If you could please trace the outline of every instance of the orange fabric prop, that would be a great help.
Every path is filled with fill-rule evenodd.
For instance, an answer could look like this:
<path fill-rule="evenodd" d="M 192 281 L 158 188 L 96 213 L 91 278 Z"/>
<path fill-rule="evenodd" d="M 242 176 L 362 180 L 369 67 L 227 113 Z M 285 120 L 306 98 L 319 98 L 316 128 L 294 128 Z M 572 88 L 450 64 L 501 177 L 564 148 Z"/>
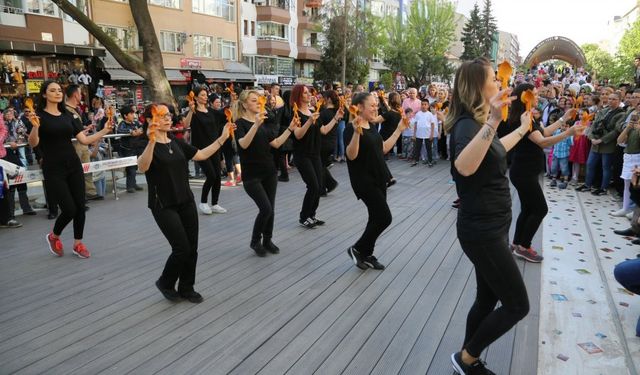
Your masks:
<path fill-rule="evenodd" d="M 188 95 L 188 98 L 189 102 L 194 102 L 195 98 L 195 93 L 192 91 L 190 91 Z"/>
<path fill-rule="evenodd" d="M 505 59 L 498 67 L 497 77 L 501 82 L 501 89 L 505 89 L 508 87 L 508 83 L 513 71 L 513 69 L 509 63 Z M 502 114 L 502 121 L 506 121 L 508 117 L 508 106 L 503 106 L 501 114 Z M 507 94 L 505 93 L 502 98 L 503 100 L 507 100 Z"/>
<path fill-rule="evenodd" d="M 525 90 L 521 95 L 520 99 L 523 104 L 525 104 L 526 111 L 530 112 L 531 125 L 530 123 L 529 131 L 532 131 L 533 118 L 531 113 L 532 105 L 535 99 L 535 96 L 532 90 Z"/>
<path fill-rule="evenodd" d="M 265 108 L 267 100 L 265 96 L 259 96 L 258 98 L 258 102 L 260 107 L 260 111 L 261 113 L 265 111 Z"/>
<path fill-rule="evenodd" d="M 357 118 L 359 114 L 358 106 L 352 105 L 350 106 L 349 107 L 349 111 L 352 116 L 354 116 L 354 121 L 356 121 L 356 131 L 361 135 L 363 134 L 363 130 L 362 129 L 357 123 Z"/>
<path fill-rule="evenodd" d="M 24 103 L 25 107 L 31 111 L 32 115 L 30 119 L 29 119 L 35 126 L 39 126 L 40 124 L 39 117 L 35 115 L 35 111 L 33 102 L 32 98 L 28 97 L 29 98 L 26 98 Z"/>
<path fill-rule="evenodd" d="M 151 123 L 148 130 L 148 137 L 150 141 L 155 141 L 156 133 L 155 135 L 155 130 L 157 129 L 159 121 L 163 114 L 160 114 L 159 110 L 157 105 L 153 105 L 151 108 L 151 112 L 152 118 Z"/>
<path fill-rule="evenodd" d="M 585 98 L 581 95 L 575 100 L 574 105 L 575 110 L 576 108 L 576 112 L 572 117 L 572 121 L 573 119 L 574 121 L 577 116 L 577 112 L 582 106 L 584 99 Z"/>
<path fill-rule="evenodd" d="M 294 103 L 293 106 L 292 111 L 293 109 L 293 118 L 298 121 L 300 120 L 298 111 L 298 107 L 297 103 Z"/>
<path fill-rule="evenodd" d="M 227 122 L 232 123 L 233 121 L 233 117 L 231 109 L 228 107 L 227 106 L 224 110 L 224 113 L 226 117 L 227 121 Z M 229 129 L 229 135 L 232 139 L 234 136 L 234 131 L 233 127 Z"/>
<path fill-rule="evenodd" d="M 442 108 L 443 103 L 439 102 L 437 104 L 436 102 L 436 107 L 439 112 Z"/>
<path fill-rule="evenodd" d="M 320 99 L 316 102 L 316 112 L 319 112 L 320 110 L 320 109 L 324 103 L 324 101 L 322 98 Z"/>

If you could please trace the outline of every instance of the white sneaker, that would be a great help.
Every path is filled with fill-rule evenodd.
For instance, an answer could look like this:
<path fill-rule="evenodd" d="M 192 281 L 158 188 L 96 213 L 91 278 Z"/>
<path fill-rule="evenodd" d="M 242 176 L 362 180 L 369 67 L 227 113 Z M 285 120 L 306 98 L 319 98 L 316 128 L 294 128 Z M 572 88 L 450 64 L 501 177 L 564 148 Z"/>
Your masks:
<path fill-rule="evenodd" d="M 629 211 L 624 209 L 620 209 L 620 210 L 612 212 L 609 213 L 609 215 L 616 217 L 622 217 L 626 216 L 629 212 Z"/>
<path fill-rule="evenodd" d="M 210 210 L 210 212 L 216 213 L 220 214 L 227 213 L 227 210 L 219 205 L 215 204 L 217 205 L 212 206 Z"/>
<path fill-rule="evenodd" d="M 199 202 L 198 207 L 202 214 L 209 215 L 210 215 L 213 213 L 211 207 L 206 203 L 200 203 Z"/>
<path fill-rule="evenodd" d="M 632 220 L 633 216 L 633 211 L 632 211 L 630 212 L 629 212 L 625 215 L 627 219 Z"/>

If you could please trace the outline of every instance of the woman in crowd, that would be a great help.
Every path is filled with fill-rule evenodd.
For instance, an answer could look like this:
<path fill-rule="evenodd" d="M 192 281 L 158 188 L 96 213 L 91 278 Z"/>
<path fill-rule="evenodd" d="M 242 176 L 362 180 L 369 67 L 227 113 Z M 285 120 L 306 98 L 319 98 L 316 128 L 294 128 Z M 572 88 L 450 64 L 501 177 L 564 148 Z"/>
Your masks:
<path fill-rule="evenodd" d="M 270 148 L 278 148 L 282 146 L 294 130 L 298 128 L 300 122 L 294 118 L 281 135 L 276 138 L 277 133 L 265 127 L 264 122 L 266 113 L 261 113 L 258 91 L 245 90 L 240 94 L 236 107 L 235 116 L 237 128 L 235 135 L 238 143 L 241 162 L 244 176 L 243 185 L 246 192 L 259 208 L 259 212 L 254 223 L 250 245 L 257 255 L 263 257 L 269 252 L 273 254 L 279 253 L 279 249 L 272 241 L 277 181 L 277 171 Z"/>
<path fill-rule="evenodd" d="M 204 148 L 200 150 L 181 140 L 169 138 L 168 134 L 172 125 L 172 114 L 166 105 L 152 105 L 147 108 L 145 116 L 150 124 L 147 130 L 149 142 L 138 160 L 138 169 L 145 173 L 148 186 L 148 205 L 158 226 L 168 241 L 172 249 L 161 276 L 155 283 L 157 287 L 166 298 L 174 302 L 182 298 L 194 303 L 203 302 L 202 296 L 194 290 L 197 259 L 198 237 L 198 217 L 194 198 L 189 185 L 187 160 L 201 161 L 207 160 L 219 150 L 228 137 L 233 124 L 227 123 L 220 135 Z M 178 291 L 174 288 L 178 281 Z"/>
<path fill-rule="evenodd" d="M 344 108 L 339 108 L 340 104 L 338 96 L 334 90 L 329 90 L 322 93 L 324 102 L 324 106 L 320 112 L 319 122 L 320 130 L 322 135 L 321 140 L 322 183 L 321 190 L 321 195 L 324 196 L 336 189 L 338 183 L 330 173 L 329 168 L 333 161 L 331 159 L 334 152 L 337 139 L 337 126 L 342 119 L 344 114 Z"/>
<path fill-rule="evenodd" d="M 357 242 L 347 250 L 349 255 L 357 267 L 364 270 L 370 268 L 381 270 L 385 268 L 373 254 L 377 239 L 391 223 L 392 217 L 386 198 L 387 188 L 392 178 L 383 156 L 392 149 L 404 129 L 408 127 L 408 122 L 400 121 L 392 134 L 387 140 L 383 139 L 371 123 L 378 118 L 377 103 L 373 95 L 366 93 L 359 93 L 353 97 L 352 104 L 358 107 L 359 114 L 345 130 L 344 134 L 346 147 L 347 164 L 352 188 L 357 198 L 362 200 L 368 211 L 368 221 L 364 232 Z"/>
<path fill-rule="evenodd" d="M 445 125 L 447 132 L 451 134 L 450 145 L 451 170 L 461 202 L 458 212 L 457 233 L 462 249 L 474 265 L 477 286 L 476 299 L 468 314 L 464 341 L 462 350 L 451 355 L 452 366 L 460 374 L 493 374 L 479 358 L 483 350 L 504 334 L 529 312 L 527 291 L 517 265 L 509 249 L 508 234 L 511 221 L 511 202 L 509 184 L 506 174 L 507 170 L 506 154 L 525 136 L 530 124 L 529 113 L 523 113 L 521 124 L 516 130 L 502 138 L 496 137 L 496 129 L 500 123 L 502 107 L 514 99 L 502 100 L 503 93 L 509 94 L 511 89 L 498 92 L 498 82 L 490 62 L 483 57 L 462 64 L 456 73 L 450 109 Z M 502 305 L 495 309 L 498 300 Z"/>
<path fill-rule="evenodd" d="M 621 177 L 624 181 L 623 204 L 620 210 L 610 213 L 612 216 L 619 217 L 627 215 L 631 210 L 630 185 L 633 174 L 634 167 L 639 166 L 640 162 L 640 100 L 636 106 L 635 111 L 630 114 L 628 124 L 622 123 L 621 132 L 617 139 L 617 145 L 625 145 L 623 158 L 623 165 Z"/>
<path fill-rule="evenodd" d="M 322 184 L 322 166 L 320 154 L 321 148 L 321 134 L 320 127 L 316 122 L 320 114 L 319 112 L 312 113 L 310 103 L 311 99 L 311 95 L 308 88 L 304 85 L 298 84 L 292 90 L 290 101 L 292 106 L 296 104 L 298 109 L 297 113 L 300 119 L 302 126 L 294 129 L 294 162 L 302 178 L 306 185 L 307 190 L 303 200 L 303 204 L 300 212 L 299 223 L 303 226 L 310 229 L 320 225 L 324 225 L 324 221 L 320 220 L 315 217 L 319 202 Z"/>
<path fill-rule="evenodd" d="M 281 147 L 272 150 L 277 168 L 279 172 L 278 181 L 285 182 L 289 182 L 289 162 L 290 154 L 293 150 L 293 137 L 287 139 Z M 280 113 L 279 131 L 277 135 L 280 135 L 287 131 L 289 125 L 293 117 L 292 108 L 290 100 L 291 92 L 292 91 L 288 90 L 282 93 L 283 106 L 277 109 Z"/>
<path fill-rule="evenodd" d="M 195 101 L 190 104 L 190 111 L 187 115 L 185 121 L 185 126 L 191 129 L 191 144 L 195 147 L 201 149 L 212 143 L 222 132 L 222 125 L 226 121 L 223 113 L 212 109 L 207 106 L 208 100 L 207 90 L 203 88 L 200 88 L 195 91 Z M 228 211 L 218 204 L 221 184 L 221 163 L 220 152 L 215 152 L 210 159 L 200 160 L 197 162 L 207 178 L 202 187 L 201 199 L 198 207 L 203 214 L 209 215 L 213 213 L 225 213 Z M 211 207 L 207 204 L 209 192 L 211 195 Z"/>
<path fill-rule="evenodd" d="M 67 224 L 73 220 L 74 236 L 73 253 L 82 259 L 90 257 L 90 252 L 82 242 L 85 220 L 85 186 L 83 168 L 70 139 L 75 137 L 80 144 L 87 145 L 94 143 L 112 130 L 113 124 L 107 122 L 100 131 L 90 136 L 85 135 L 82 123 L 66 110 L 62 87 L 56 81 L 47 81 L 42 85 L 39 95 L 39 102 L 37 114 L 32 114 L 30 121 L 34 124 L 28 139 L 31 147 L 38 147 L 43 156 L 42 170 L 46 182 L 47 196 L 60 207 L 61 212 L 56 221 L 52 231 L 45 236 L 50 251 L 57 256 L 63 256 L 63 245 L 59 237 Z"/>
<path fill-rule="evenodd" d="M 546 200 L 539 181 L 540 175 L 544 172 L 546 160 L 543 149 L 554 145 L 564 139 L 581 133 L 585 126 L 579 125 L 573 126 L 555 136 L 552 134 L 564 124 L 572 119 L 577 111 L 569 107 L 563 116 L 552 124 L 544 128 L 539 121 L 534 119 L 531 131 L 527 131 L 525 139 L 516 146 L 513 151 L 509 176 L 511 182 L 517 190 L 519 199 L 521 203 L 521 211 L 517 219 L 512 248 L 515 255 L 531 262 L 541 262 L 544 258 L 530 247 L 533 238 L 548 211 Z M 516 129 L 520 124 L 520 118 L 525 111 L 525 106 L 520 99 L 512 103 L 506 126 L 508 130 Z M 512 95 L 520 98 L 522 93 L 527 90 L 533 91 L 535 99 L 531 107 L 537 107 L 537 94 L 534 86 L 527 83 L 517 85 Z"/>

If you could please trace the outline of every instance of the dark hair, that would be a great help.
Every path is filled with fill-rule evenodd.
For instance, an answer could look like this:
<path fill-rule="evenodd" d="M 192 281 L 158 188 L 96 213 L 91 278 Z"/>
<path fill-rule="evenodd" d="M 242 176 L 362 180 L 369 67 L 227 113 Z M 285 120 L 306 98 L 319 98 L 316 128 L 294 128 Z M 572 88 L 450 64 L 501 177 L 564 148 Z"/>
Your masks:
<path fill-rule="evenodd" d="M 517 97 L 511 104 L 507 121 L 507 123 L 511 129 L 513 126 L 518 127 L 520 124 L 520 117 L 526 110 L 525 105 L 520 99 L 522 93 L 527 90 L 532 90 L 536 87 L 534 85 L 527 83 L 522 83 L 515 88 L 511 95 Z"/>
<path fill-rule="evenodd" d="M 405 115 L 406 114 L 408 114 L 413 112 L 412 108 L 408 107 L 404 110 Z"/>
<path fill-rule="evenodd" d="M 68 98 L 70 97 L 80 90 L 80 86 L 75 84 L 71 84 L 66 88 L 65 92 L 65 96 Z"/>
<path fill-rule="evenodd" d="M 220 99 L 222 99 L 216 94 L 211 94 L 208 99 L 209 103 L 213 103 L 215 100 Z"/>
<path fill-rule="evenodd" d="M 46 80 L 42 85 L 39 94 L 37 104 L 37 110 L 45 111 L 44 110 L 46 107 L 47 102 L 45 96 L 46 92 L 48 88 L 51 84 L 55 84 L 61 87 L 61 86 L 57 81 L 51 80 Z M 63 99 L 57 106 L 59 111 L 66 114 L 66 107 Z"/>
<path fill-rule="evenodd" d="M 293 108 L 293 104 L 296 103 L 298 106 L 300 103 L 300 101 L 303 93 L 306 86 L 302 84 L 296 84 L 291 91 L 290 104 Z"/>
<path fill-rule="evenodd" d="M 352 98 L 352 105 L 359 105 L 364 103 L 371 95 L 371 93 L 366 92 L 362 92 L 357 94 Z"/>
<path fill-rule="evenodd" d="M 425 98 L 422 98 L 421 101 L 421 103 L 425 103 L 425 101 L 428 105 L 429 104 L 429 100 Z"/>
<path fill-rule="evenodd" d="M 196 97 L 200 95 L 199 94 L 203 91 L 207 92 L 208 95 L 208 93 L 207 89 L 201 86 L 197 88 L 194 91 L 194 93 Z"/>
<path fill-rule="evenodd" d="M 391 92 L 390 94 L 389 92 L 388 102 L 391 109 L 398 110 L 401 108 L 401 95 L 396 92 Z"/>
<path fill-rule="evenodd" d="M 339 106 L 339 99 L 337 93 L 333 90 L 327 90 L 322 93 L 323 98 L 328 99 L 330 99 L 333 105 L 335 106 Z"/>
<path fill-rule="evenodd" d="M 125 116 L 131 113 L 135 113 L 135 110 L 132 105 L 125 105 L 121 110 L 120 112 L 122 116 Z"/>

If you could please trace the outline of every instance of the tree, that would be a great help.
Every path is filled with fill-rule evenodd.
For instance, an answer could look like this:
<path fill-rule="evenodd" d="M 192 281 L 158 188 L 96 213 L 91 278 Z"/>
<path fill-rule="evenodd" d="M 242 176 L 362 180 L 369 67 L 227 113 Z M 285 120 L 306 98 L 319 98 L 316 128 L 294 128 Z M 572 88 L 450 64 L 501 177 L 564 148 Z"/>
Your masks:
<path fill-rule="evenodd" d="M 612 72 L 611 70 L 614 65 L 614 59 L 609 53 L 601 48 L 596 44 L 591 43 L 582 45 L 581 48 L 587 60 L 585 68 L 594 75 L 598 79 L 605 79 L 603 78 L 611 79 Z"/>
<path fill-rule="evenodd" d="M 626 82 L 634 82 L 634 60 L 636 56 L 640 55 L 640 17 L 633 24 L 630 28 L 626 30 L 619 44 L 616 56 L 620 75 L 619 80 Z"/>
<path fill-rule="evenodd" d="M 78 1 L 78 7 L 67 0 L 52 0 L 59 8 L 82 26 L 104 46 L 124 68 L 137 74 L 144 78 L 151 91 L 153 101 L 160 102 L 175 103 L 170 85 L 165 73 L 161 51 L 149 10 L 147 0 L 128 0 L 133 19 L 138 32 L 142 50 L 142 58 L 126 52 L 108 35 L 81 10 L 85 8 L 85 1 Z"/>
<path fill-rule="evenodd" d="M 452 3 L 445 0 L 416 0 L 411 3 L 409 14 L 406 25 L 398 22 L 395 17 L 386 21 L 386 41 L 383 48 L 385 64 L 394 71 L 398 71 L 403 74 L 410 85 L 417 86 L 430 82 L 435 76 L 446 80 L 453 70 L 444 56 L 455 38 L 455 11 Z"/>
<path fill-rule="evenodd" d="M 463 43 L 464 51 L 460 58 L 463 60 L 471 60 L 484 55 L 481 48 L 482 26 L 482 22 L 480 16 L 480 10 L 477 3 L 475 3 L 474 7 L 470 13 L 470 17 L 464 27 L 461 40 Z"/>
<path fill-rule="evenodd" d="M 494 36 L 497 31 L 496 21 L 492 14 L 491 9 L 491 0 L 485 0 L 482 14 L 481 18 L 480 39 L 480 43 L 479 43 L 482 55 L 486 57 L 491 58 L 492 51 L 494 39 Z"/>

